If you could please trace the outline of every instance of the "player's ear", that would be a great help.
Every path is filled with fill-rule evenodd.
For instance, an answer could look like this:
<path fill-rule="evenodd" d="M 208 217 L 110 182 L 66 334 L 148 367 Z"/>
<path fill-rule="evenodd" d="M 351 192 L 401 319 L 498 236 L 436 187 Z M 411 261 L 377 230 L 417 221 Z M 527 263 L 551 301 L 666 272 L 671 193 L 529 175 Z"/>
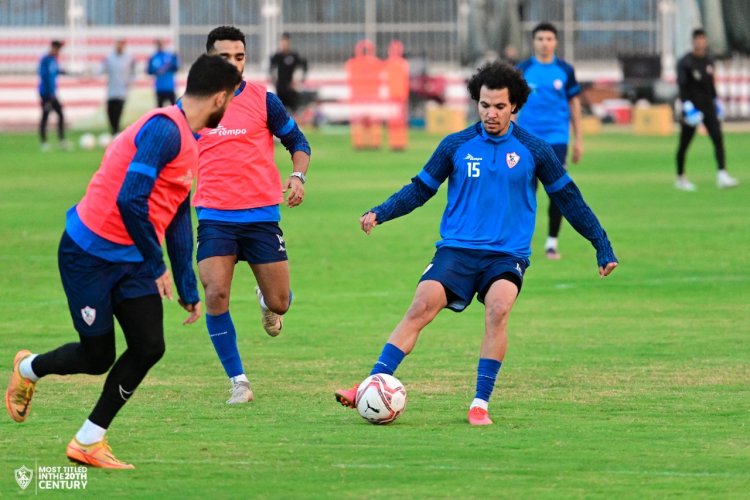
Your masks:
<path fill-rule="evenodd" d="M 225 91 L 220 91 L 215 94 L 213 100 L 214 105 L 219 109 L 224 108 L 227 103 L 229 99 L 229 92 Z"/>

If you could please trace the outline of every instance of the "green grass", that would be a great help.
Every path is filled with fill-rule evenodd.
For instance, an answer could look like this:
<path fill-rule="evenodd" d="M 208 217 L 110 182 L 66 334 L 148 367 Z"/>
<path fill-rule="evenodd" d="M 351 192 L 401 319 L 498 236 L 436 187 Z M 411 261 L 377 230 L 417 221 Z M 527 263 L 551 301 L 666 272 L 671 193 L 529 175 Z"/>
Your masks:
<path fill-rule="evenodd" d="M 138 466 L 135 471 L 89 470 L 87 493 L 96 497 L 339 498 L 399 497 L 420 498 L 746 498 L 750 487 L 750 308 L 749 207 L 750 169 L 743 157 L 750 145 L 748 134 L 726 135 L 730 171 L 744 183 L 737 190 L 717 191 L 709 139 L 698 136 L 689 154 L 688 172 L 700 191 L 686 194 L 672 189 L 676 138 L 637 138 L 620 132 L 587 137 L 584 161 L 570 170 L 609 234 L 622 265 L 609 279 L 598 279 L 593 248 L 566 224 L 561 235 L 562 261 L 548 262 L 541 255 L 548 201 L 542 197 L 531 268 L 509 324 L 510 347 L 491 404 L 495 426 L 472 429 L 464 420 L 474 385 L 484 309 L 476 302 L 462 315 L 445 311 L 424 331 L 419 344 L 397 373 L 409 392 L 408 410 L 393 426 L 374 427 L 334 402 L 332 391 L 365 378 L 384 342 L 410 302 L 418 277 L 432 256 L 445 191 L 410 215 L 379 227 L 367 238 L 358 228 L 358 216 L 408 181 L 422 166 L 440 138 L 414 133 L 408 153 L 351 152 L 347 135 L 308 134 L 315 151 L 304 205 L 282 211 L 296 300 L 280 337 L 271 340 L 261 330 L 250 269 L 238 267 L 231 308 L 256 401 L 243 407 L 226 407 L 228 384 L 206 334 L 204 322 L 182 328 L 183 311 L 175 304 L 166 305 L 167 353 L 114 422 L 109 434 L 115 453 Z M 56 252 L 66 210 L 79 199 L 99 162 L 100 152 L 40 153 L 34 136 L 3 135 L 0 142 L 0 366 L 7 375 L 15 350 L 25 347 L 41 353 L 75 338 L 57 273 Z M 63 450 L 92 408 L 104 379 L 99 376 L 50 377 L 39 384 L 31 417 L 22 425 L 0 418 L 0 496 L 21 494 L 12 472 L 22 465 L 68 466 Z M 284 173 L 290 165 L 278 152 Z M 119 352 L 125 344 L 118 332 Z"/>

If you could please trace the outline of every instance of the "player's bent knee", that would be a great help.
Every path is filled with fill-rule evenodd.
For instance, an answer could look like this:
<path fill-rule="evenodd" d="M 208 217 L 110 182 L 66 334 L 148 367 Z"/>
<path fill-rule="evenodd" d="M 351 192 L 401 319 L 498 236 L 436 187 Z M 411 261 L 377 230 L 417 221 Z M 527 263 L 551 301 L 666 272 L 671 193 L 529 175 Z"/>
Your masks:
<path fill-rule="evenodd" d="M 281 294 L 264 296 L 264 301 L 269 310 L 277 314 L 283 315 L 289 310 L 290 306 L 290 297 L 288 293 Z"/>
<path fill-rule="evenodd" d="M 228 290 L 216 288 L 206 288 L 206 305 L 209 310 L 220 309 L 227 309 L 229 302 L 229 294 Z"/>
<path fill-rule="evenodd" d="M 86 373 L 93 375 L 101 375 L 107 373 L 115 361 L 115 352 L 114 350 L 109 353 L 103 355 L 90 358 L 87 367 Z"/>
<path fill-rule="evenodd" d="M 509 302 L 500 301 L 496 301 L 486 305 L 486 314 L 489 320 L 493 323 L 498 323 L 507 321 L 509 315 L 513 304 Z"/>
<path fill-rule="evenodd" d="M 134 354 L 138 357 L 142 364 L 149 367 L 154 365 L 162 358 L 165 353 L 165 344 L 162 339 L 161 341 L 154 341 L 140 345 L 134 350 Z"/>
<path fill-rule="evenodd" d="M 436 313 L 435 307 L 427 301 L 415 299 L 412 303 L 407 311 L 406 316 L 407 320 L 426 324 L 433 318 Z"/>

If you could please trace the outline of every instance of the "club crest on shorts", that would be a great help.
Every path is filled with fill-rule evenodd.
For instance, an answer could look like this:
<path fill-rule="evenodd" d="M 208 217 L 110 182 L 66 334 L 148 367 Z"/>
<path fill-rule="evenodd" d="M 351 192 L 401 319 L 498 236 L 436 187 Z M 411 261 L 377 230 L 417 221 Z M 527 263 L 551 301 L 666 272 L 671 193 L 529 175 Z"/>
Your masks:
<path fill-rule="evenodd" d="M 516 166 L 520 159 L 520 156 L 514 152 L 513 152 L 506 154 L 506 163 L 508 167 L 512 169 Z"/>
<path fill-rule="evenodd" d="M 84 321 L 88 326 L 92 326 L 95 320 L 96 316 L 96 310 L 88 306 L 81 309 L 81 314 Z"/>

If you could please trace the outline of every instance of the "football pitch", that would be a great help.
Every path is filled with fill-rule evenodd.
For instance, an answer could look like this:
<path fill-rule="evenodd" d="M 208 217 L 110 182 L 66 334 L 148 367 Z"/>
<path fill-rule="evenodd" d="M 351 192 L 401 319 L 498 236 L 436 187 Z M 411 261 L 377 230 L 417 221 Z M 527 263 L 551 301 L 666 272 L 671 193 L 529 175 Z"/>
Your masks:
<path fill-rule="evenodd" d="M 547 261 L 543 255 L 547 200 L 541 192 L 531 266 L 509 324 L 509 349 L 489 407 L 495 425 L 473 429 L 465 420 L 474 387 L 484 308 L 475 301 L 462 315 L 445 311 L 423 332 L 419 343 L 397 372 L 410 397 L 405 413 L 392 426 L 373 426 L 334 401 L 333 391 L 366 378 L 386 339 L 409 305 L 417 280 L 433 254 L 446 188 L 414 213 L 378 227 L 367 237 L 359 230 L 358 217 L 411 179 L 424 164 L 441 138 L 414 132 L 408 152 L 352 152 L 345 133 L 308 132 L 313 152 L 305 203 L 282 212 L 295 300 L 277 339 L 263 333 L 249 268 L 243 263 L 235 274 L 231 311 L 256 401 L 247 405 L 227 407 L 229 385 L 207 336 L 204 319 L 189 327 L 180 325 L 186 314 L 176 303 L 165 304 L 166 353 L 115 420 L 107 435 L 116 456 L 138 467 L 132 471 L 88 470 L 85 493 L 94 497 L 243 498 L 747 498 L 750 487 L 750 198 L 749 134 L 729 133 L 726 138 L 729 171 L 743 183 L 737 189 L 718 191 L 710 140 L 698 135 L 688 155 L 687 174 L 700 190 L 690 194 L 673 189 L 676 137 L 635 137 L 618 131 L 587 137 L 584 160 L 569 171 L 610 236 L 621 266 L 607 279 L 599 279 L 593 247 L 565 223 L 560 239 L 561 261 Z M 4 135 L 0 137 L 0 363 L 4 391 L 15 351 L 24 347 L 40 353 L 76 339 L 57 271 L 56 251 L 67 209 L 79 200 L 101 157 L 101 150 L 41 153 L 34 135 Z M 15 469 L 68 466 L 64 449 L 94 405 L 105 378 L 79 375 L 45 378 L 38 384 L 31 415 L 23 425 L 0 417 L 0 495 L 71 496 L 71 492 L 41 490 L 33 483 L 23 492 L 14 479 Z M 284 174 L 291 168 L 281 147 L 276 154 Z M 125 347 L 118 331 L 118 355 Z"/>

